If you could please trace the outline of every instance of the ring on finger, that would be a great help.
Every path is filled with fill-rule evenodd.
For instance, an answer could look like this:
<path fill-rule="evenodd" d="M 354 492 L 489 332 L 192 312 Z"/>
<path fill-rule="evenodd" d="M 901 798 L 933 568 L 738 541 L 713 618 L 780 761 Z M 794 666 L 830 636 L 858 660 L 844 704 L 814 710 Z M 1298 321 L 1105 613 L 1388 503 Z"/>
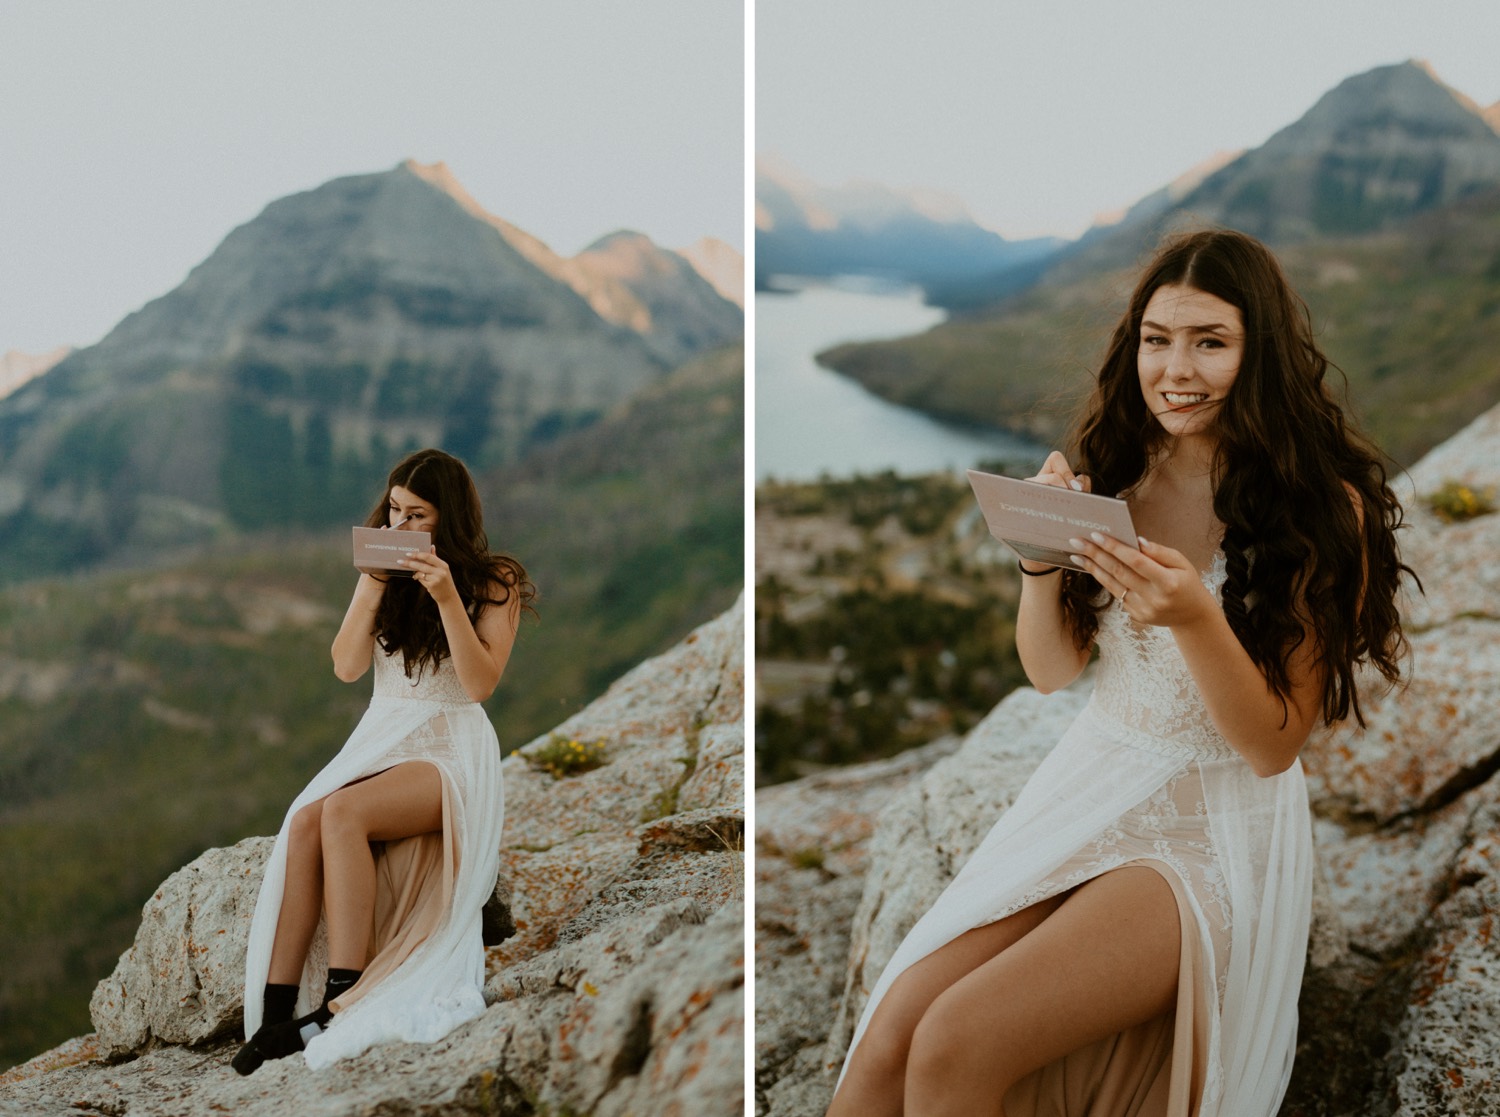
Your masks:
<path fill-rule="evenodd" d="M 1131 591 L 1127 587 L 1122 593 L 1119 599 L 1121 605 L 1124 606 L 1129 593 Z"/>

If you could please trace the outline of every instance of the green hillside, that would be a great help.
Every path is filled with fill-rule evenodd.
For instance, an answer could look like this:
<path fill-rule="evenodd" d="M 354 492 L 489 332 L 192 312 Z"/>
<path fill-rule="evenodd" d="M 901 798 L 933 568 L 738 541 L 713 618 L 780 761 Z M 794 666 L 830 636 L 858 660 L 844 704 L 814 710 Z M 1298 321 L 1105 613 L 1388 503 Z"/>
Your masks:
<path fill-rule="evenodd" d="M 9 870 L 0 903 L 0 1068 L 89 1030 L 87 998 L 134 936 L 142 904 L 161 880 L 207 848 L 274 831 L 291 797 L 342 743 L 368 700 L 370 678 L 346 686 L 333 677 L 327 649 L 353 587 L 345 531 L 293 538 L 251 537 L 249 553 L 170 560 L 157 568 L 28 582 L 0 591 L 0 862 Z M 480 477 L 491 544 L 520 556 L 540 588 L 539 621 L 526 620 L 508 672 L 487 707 L 506 751 L 546 731 L 600 693 L 615 677 L 732 604 L 742 585 L 742 486 L 743 364 L 739 351 L 725 349 L 680 370 L 587 431 L 566 435 L 530 463 Z"/>
<path fill-rule="evenodd" d="M 1310 306 L 1321 344 L 1348 377 L 1350 401 L 1369 431 L 1396 461 L 1406 465 L 1500 399 L 1500 194 L 1493 193 L 1416 218 L 1398 230 L 1347 239 L 1321 239 L 1277 250 L 1293 281 Z M 1096 272 L 1032 289 L 984 314 L 955 319 L 912 338 L 838 346 L 818 359 L 890 400 L 945 418 L 1021 431 L 1047 444 L 1059 440 L 1090 381 L 1091 368 L 1127 298 L 1133 273 Z"/>

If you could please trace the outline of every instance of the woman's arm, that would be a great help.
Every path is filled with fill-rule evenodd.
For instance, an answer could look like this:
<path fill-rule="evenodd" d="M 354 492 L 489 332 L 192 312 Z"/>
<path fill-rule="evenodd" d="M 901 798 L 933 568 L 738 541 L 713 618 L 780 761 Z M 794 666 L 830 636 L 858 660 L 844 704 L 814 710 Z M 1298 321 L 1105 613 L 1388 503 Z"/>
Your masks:
<path fill-rule="evenodd" d="M 1061 607 L 1061 574 L 1043 564 L 1027 563 L 1021 568 L 1037 573 L 1053 571 L 1041 577 L 1024 576 L 1016 626 L 1017 651 L 1028 679 L 1039 692 L 1047 694 L 1067 686 L 1079 676 L 1089 661 L 1089 653 L 1075 644 Z M 1056 450 L 1050 454 L 1038 475 L 1028 480 L 1038 483 L 1089 491 L 1089 479 L 1075 476 L 1064 455 Z"/>
<path fill-rule="evenodd" d="M 520 616 L 520 597 L 515 593 L 502 605 L 485 606 L 476 622 L 471 621 L 454 584 L 447 563 L 438 557 L 435 546 L 428 554 L 412 554 L 402 562 L 413 569 L 418 580 L 428 591 L 438 607 L 454 668 L 466 694 L 475 702 L 484 701 L 492 694 L 502 675 L 512 650 Z"/>
<path fill-rule="evenodd" d="M 1024 670 L 1033 687 L 1044 695 L 1066 687 L 1078 678 L 1089 661 L 1089 651 L 1077 647 L 1064 617 L 1061 604 L 1061 574 L 1041 578 L 1024 576 L 1016 626 L 1016 646 Z"/>
<path fill-rule="evenodd" d="M 384 594 L 385 582 L 363 572 L 360 577 L 342 623 L 332 645 L 331 651 L 336 677 L 345 682 L 353 682 L 361 678 L 371 665 L 375 640 L 374 627 L 375 617 Z"/>
<path fill-rule="evenodd" d="M 1215 726 L 1258 775 L 1268 778 L 1290 768 L 1320 715 L 1325 670 L 1314 654 L 1315 641 L 1309 631 L 1286 664 L 1291 687 L 1285 707 L 1235 635 L 1217 600 L 1203 584 L 1195 568 L 1180 552 L 1141 539 L 1139 551 L 1111 538 L 1095 534 L 1091 541 L 1080 541 L 1079 553 L 1105 589 L 1118 598 L 1126 594 L 1124 608 L 1137 623 L 1169 626 Z"/>

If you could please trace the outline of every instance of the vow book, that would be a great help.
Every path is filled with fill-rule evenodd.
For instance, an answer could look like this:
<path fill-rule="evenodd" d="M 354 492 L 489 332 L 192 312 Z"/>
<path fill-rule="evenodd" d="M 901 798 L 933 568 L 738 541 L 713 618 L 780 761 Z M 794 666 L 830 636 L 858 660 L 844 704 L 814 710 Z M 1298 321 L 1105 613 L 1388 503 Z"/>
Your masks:
<path fill-rule="evenodd" d="M 1132 547 L 1139 547 L 1128 506 L 1124 500 L 970 469 L 967 475 L 991 534 L 1024 559 L 1077 570 L 1081 569 L 1071 558 L 1070 538 L 1087 539 L 1092 531 L 1108 535 Z"/>

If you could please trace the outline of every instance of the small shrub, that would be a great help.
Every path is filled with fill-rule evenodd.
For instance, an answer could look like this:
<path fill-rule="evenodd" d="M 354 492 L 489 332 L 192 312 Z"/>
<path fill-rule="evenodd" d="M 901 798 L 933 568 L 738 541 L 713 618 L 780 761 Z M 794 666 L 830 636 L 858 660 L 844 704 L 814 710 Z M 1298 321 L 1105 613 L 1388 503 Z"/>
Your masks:
<path fill-rule="evenodd" d="M 791 859 L 794 866 L 801 869 L 823 869 L 825 864 L 825 855 L 823 850 L 815 847 L 805 847 L 797 850 L 792 853 Z"/>
<path fill-rule="evenodd" d="M 1447 522 L 1458 522 L 1495 512 L 1495 491 L 1493 487 L 1479 490 L 1454 480 L 1448 480 L 1437 490 L 1426 497 L 1427 503 L 1434 513 Z"/>
<path fill-rule="evenodd" d="M 555 779 L 576 775 L 602 767 L 608 759 L 604 741 L 601 739 L 586 741 L 553 731 L 546 743 L 533 752 L 523 754 L 527 762 L 533 769 L 549 773 Z"/>

